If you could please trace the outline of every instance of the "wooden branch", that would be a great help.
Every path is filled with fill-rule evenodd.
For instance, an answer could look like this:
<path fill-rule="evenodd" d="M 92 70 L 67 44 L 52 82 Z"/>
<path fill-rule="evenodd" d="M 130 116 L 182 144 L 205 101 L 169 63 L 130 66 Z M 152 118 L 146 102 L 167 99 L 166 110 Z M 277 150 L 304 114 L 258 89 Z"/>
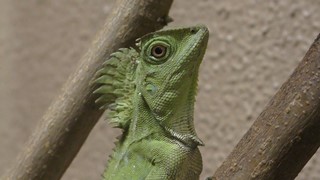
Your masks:
<path fill-rule="evenodd" d="M 252 179 L 267 180 L 290 180 L 295 178 L 304 166 L 316 151 L 320 144 L 320 34 L 312 45 L 302 61 L 295 70 L 289 79 L 286 81 L 254 123 L 222 165 L 217 170 L 212 178 L 218 180 L 248 180 Z"/>
<path fill-rule="evenodd" d="M 166 25 L 167 15 L 173 0 L 118 0 L 114 10 L 101 31 L 96 38 L 91 47 L 81 60 L 74 74 L 70 76 L 58 98 L 54 101 L 45 114 L 33 134 L 30 140 L 12 168 L 2 179 L 15 180 L 31 180 L 40 179 L 53 180 L 60 179 L 86 139 L 91 130 L 98 120 L 102 113 L 94 103 L 96 97 L 91 95 L 94 88 L 90 83 L 96 71 L 101 68 L 101 65 L 106 58 L 120 47 L 126 47 L 133 44 L 136 38 L 140 37 L 145 34 L 159 29 Z"/>

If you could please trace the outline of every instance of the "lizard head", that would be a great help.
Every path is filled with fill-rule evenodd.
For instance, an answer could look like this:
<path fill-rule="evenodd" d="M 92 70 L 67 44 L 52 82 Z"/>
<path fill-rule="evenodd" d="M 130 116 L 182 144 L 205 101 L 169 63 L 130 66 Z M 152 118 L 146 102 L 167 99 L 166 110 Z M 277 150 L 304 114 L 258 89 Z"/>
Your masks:
<path fill-rule="evenodd" d="M 137 89 L 157 121 L 161 125 L 172 135 L 184 143 L 191 145 L 202 145 L 201 140 L 196 135 L 193 123 L 193 114 L 196 91 L 197 91 L 198 71 L 206 49 L 209 34 L 207 28 L 202 26 L 159 31 L 142 37 L 138 45 L 140 49 L 140 56 L 137 73 Z"/>

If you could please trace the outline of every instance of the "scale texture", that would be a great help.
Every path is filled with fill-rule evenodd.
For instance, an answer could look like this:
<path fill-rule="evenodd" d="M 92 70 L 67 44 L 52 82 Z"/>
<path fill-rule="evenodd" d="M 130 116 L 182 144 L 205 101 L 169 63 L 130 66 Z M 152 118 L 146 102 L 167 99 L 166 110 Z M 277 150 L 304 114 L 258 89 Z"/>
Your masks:
<path fill-rule="evenodd" d="M 94 81 L 101 86 L 94 92 L 101 95 L 95 103 L 102 104 L 102 108 L 111 110 L 108 113 L 111 125 L 123 129 L 123 135 L 119 137 L 103 178 L 110 180 L 128 179 L 133 180 L 148 179 L 171 180 L 197 180 L 202 170 L 202 159 L 198 146 L 204 144 L 197 136 L 194 128 L 193 119 L 195 96 L 197 91 L 198 71 L 206 49 L 209 35 L 207 28 L 202 26 L 191 27 L 158 31 L 144 36 L 137 40 L 137 47 L 126 49 L 122 49 L 112 54 L 110 59 L 105 62 L 103 69 L 97 72 L 98 78 Z"/>

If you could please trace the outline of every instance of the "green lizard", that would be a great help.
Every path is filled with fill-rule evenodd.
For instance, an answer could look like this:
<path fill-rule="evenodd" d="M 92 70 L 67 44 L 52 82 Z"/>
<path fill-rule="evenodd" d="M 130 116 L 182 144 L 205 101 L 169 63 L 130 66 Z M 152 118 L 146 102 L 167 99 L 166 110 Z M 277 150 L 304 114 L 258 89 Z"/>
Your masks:
<path fill-rule="evenodd" d="M 163 30 L 148 34 L 137 40 L 137 48 L 124 48 L 112 54 L 110 59 L 104 63 L 104 68 L 97 73 L 99 77 L 94 81 L 101 85 L 94 93 L 102 94 L 96 102 L 102 104 L 102 108 L 109 108 L 110 123 L 117 127 L 123 129 L 123 133 L 116 145 L 114 152 L 109 161 L 108 167 L 104 174 L 104 178 L 108 180 L 141 180 L 145 179 L 162 180 L 197 180 L 202 170 L 202 159 L 198 147 L 202 142 L 196 135 L 193 122 L 194 105 L 197 88 L 198 70 L 206 49 L 208 38 L 208 30 L 204 25 L 186 28 Z"/>

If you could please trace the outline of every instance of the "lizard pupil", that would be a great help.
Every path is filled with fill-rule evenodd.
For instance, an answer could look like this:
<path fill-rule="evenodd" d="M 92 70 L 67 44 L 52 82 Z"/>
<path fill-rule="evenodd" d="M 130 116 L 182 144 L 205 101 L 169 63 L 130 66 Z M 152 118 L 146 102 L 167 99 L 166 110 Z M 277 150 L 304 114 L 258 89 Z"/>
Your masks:
<path fill-rule="evenodd" d="M 157 45 L 153 47 L 151 51 L 151 55 L 156 58 L 160 58 L 165 56 L 166 52 L 166 47 L 162 45 Z"/>

